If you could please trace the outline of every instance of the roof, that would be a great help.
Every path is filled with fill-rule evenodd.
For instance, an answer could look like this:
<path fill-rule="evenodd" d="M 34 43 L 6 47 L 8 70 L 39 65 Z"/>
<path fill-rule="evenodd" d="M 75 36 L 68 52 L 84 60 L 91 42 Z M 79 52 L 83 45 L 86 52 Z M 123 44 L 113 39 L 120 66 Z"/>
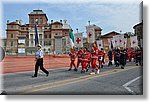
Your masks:
<path fill-rule="evenodd" d="M 11 23 L 7 23 L 10 24 L 19 24 L 15 22 L 9 22 Z"/>
<path fill-rule="evenodd" d="M 59 24 L 64 25 L 60 22 L 57 21 L 53 23 L 51 24 Z"/>
<path fill-rule="evenodd" d="M 45 15 L 46 19 L 48 20 L 48 19 L 45 13 L 41 10 L 34 10 L 29 14 L 27 15 L 38 15 L 36 14 L 41 15 Z"/>
<path fill-rule="evenodd" d="M 100 27 L 94 24 L 92 25 L 90 25 L 86 27 L 93 28 L 96 30 L 102 30 Z"/>
<path fill-rule="evenodd" d="M 133 27 L 135 30 L 135 27 L 142 25 L 143 25 L 143 20 L 142 22 L 137 24 L 134 26 Z"/>
<path fill-rule="evenodd" d="M 111 32 L 110 32 L 104 35 L 102 35 L 102 37 L 106 37 L 112 34 L 118 35 L 120 34 L 114 31 L 113 31 Z"/>
<path fill-rule="evenodd" d="M 34 10 L 29 14 L 46 14 L 41 10 Z"/>

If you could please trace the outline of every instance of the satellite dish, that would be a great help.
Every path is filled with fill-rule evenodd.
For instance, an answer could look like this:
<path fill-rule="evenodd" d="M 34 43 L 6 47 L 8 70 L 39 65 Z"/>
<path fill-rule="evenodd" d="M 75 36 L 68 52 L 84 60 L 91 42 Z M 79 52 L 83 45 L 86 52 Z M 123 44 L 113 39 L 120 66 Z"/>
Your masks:
<path fill-rule="evenodd" d="M 3 60 L 5 56 L 5 52 L 3 48 L 0 46 L 0 61 L 2 61 Z"/>

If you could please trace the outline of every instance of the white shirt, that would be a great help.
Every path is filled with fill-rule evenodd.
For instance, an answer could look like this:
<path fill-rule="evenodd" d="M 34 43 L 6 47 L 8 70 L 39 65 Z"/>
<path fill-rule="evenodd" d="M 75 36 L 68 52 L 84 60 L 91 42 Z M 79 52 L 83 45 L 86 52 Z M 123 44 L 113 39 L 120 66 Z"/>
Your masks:
<path fill-rule="evenodd" d="M 43 58 L 43 52 L 40 48 L 36 53 L 36 58 Z"/>

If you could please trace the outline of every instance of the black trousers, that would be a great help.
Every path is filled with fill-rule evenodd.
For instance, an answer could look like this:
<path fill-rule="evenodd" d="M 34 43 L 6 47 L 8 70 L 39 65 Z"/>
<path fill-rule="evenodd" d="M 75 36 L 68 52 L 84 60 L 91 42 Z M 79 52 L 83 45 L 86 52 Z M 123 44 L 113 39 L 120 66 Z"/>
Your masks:
<path fill-rule="evenodd" d="M 35 65 L 35 72 L 34 76 L 37 77 L 39 66 L 40 68 L 44 73 L 48 74 L 49 73 L 43 66 L 43 58 L 39 59 L 38 59 Z"/>

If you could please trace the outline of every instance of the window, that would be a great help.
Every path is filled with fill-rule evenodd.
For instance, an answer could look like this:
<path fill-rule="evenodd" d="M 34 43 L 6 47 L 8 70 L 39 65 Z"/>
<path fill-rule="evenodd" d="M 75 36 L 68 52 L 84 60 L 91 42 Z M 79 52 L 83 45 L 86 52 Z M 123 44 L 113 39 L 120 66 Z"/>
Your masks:
<path fill-rule="evenodd" d="M 31 24 L 34 24 L 34 20 L 35 19 L 31 18 Z"/>
<path fill-rule="evenodd" d="M 11 28 L 13 28 L 13 25 L 11 25 Z"/>
<path fill-rule="evenodd" d="M 44 35 L 44 38 L 47 38 L 47 35 Z"/>
<path fill-rule="evenodd" d="M 30 39 L 33 40 L 33 34 L 30 34 Z"/>
<path fill-rule="evenodd" d="M 39 39 L 42 40 L 42 34 L 39 34 Z"/>
<path fill-rule="evenodd" d="M 37 25 L 38 23 L 38 19 L 36 17 L 35 22 Z"/>
<path fill-rule="evenodd" d="M 51 38 L 51 35 L 49 35 L 49 38 Z"/>
<path fill-rule="evenodd" d="M 13 46 L 13 41 L 11 41 L 11 46 Z"/>
<path fill-rule="evenodd" d="M 58 25 L 56 25 L 55 28 L 58 28 Z"/>
<path fill-rule="evenodd" d="M 40 24 L 44 23 L 43 22 L 43 19 L 41 17 L 40 19 Z"/>
<path fill-rule="evenodd" d="M 13 34 L 11 34 L 11 38 L 13 38 Z"/>

